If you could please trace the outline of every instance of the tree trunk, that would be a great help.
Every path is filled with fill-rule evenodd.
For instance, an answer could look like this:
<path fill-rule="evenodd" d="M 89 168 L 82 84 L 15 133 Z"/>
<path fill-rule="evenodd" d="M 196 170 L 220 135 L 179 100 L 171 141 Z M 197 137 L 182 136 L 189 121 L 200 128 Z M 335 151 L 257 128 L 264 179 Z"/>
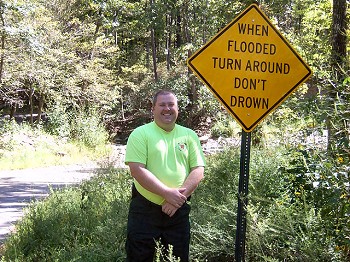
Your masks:
<path fill-rule="evenodd" d="M 189 113 L 187 124 L 188 126 L 193 128 L 196 123 L 192 120 L 196 118 L 196 114 L 198 113 L 198 95 L 196 85 L 196 79 L 195 77 L 191 72 L 189 68 L 188 69 L 189 84 L 188 93 L 189 103 L 186 109 Z M 188 22 L 186 18 L 186 14 L 188 14 L 188 7 L 185 3 L 183 13 L 184 31 L 185 39 L 186 43 L 191 43 L 191 38 L 192 40 L 191 34 L 189 28 Z M 192 51 L 188 50 L 187 54 L 188 58 L 192 55 Z"/>
<path fill-rule="evenodd" d="M 346 16 L 347 10 L 347 5 L 346 0 L 333 0 L 332 33 L 332 64 L 335 68 L 337 80 L 343 80 L 345 76 L 342 70 L 346 66 L 347 60 L 347 54 L 346 50 L 347 40 L 347 20 Z"/>
<path fill-rule="evenodd" d="M 33 89 L 32 84 L 30 84 L 29 92 L 28 96 L 29 98 L 30 114 L 30 125 L 33 126 L 33 110 L 34 112 L 33 108 L 34 109 L 33 103 L 34 87 Z"/>
<path fill-rule="evenodd" d="M 156 47 L 155 33 L 154 28 L 154 20 L 151 16 L 150 30 L 151 36 L 151 41 L 152 55 L 153 65 L 154 79 L 156 82 L 158 81 L 157 66 Z M 154 1 L 152 0 L 150 0 L 150 7 L 153 12 L 154 5 Z"/>
<path fill-rule="evenodd" d="M 344 116 L 342 110 L 338 110 L 338 104 L 341 104 L 344 99 L 346 100 L 345 95 L 342 91 L 342 83 L 346 76 L 345 73 L 348 67 L 348 61 L 346 49 L 347 41 L 347 20 L 346 16 L 347 10 L 347 5 L 346 0 L 334 0 L 333 3 L 332 26 L 332 48 L 331 57 L 332 77 L 331 81 L 333 81 L 329 86 L 329 102 L 328 106 L 329 114 L 327 121 L 328 139 L 327 152 L 332 155 L 336 153 L 341 153 L 349 144 L 348 130 L 346 117 L 344 121 Z"/>
<path fill-rule="evenodd" d="M 44 101 L 44 96 L 42 95 L 40 95 L 39 100 L 38 115 L 37 117 L 36 124 L 39 125 L 41 120 L 41 116 L 43 111 Z"/>
<path fill-rule="evenodd" d="M 154 79 L 156 82 L 158 81 L 157 66 L 156 48 L 155 39 L 155 35 L 154 30 L 155 29 L 151 28 L 151 39 L 152 55 L 153 65 Z"/>
<path fill-rule="evenodd" d="M 17 109 L 17 106 L 15 102 L 12 106 L 11 104 L 10 111 L 10 120 L 13 119 Z"/>
<path fill-rule="evenodd" d="M 171 59 L 170 55 L 171 41 L 171 28 L 172 20 L 171 15 L 168 14 L 166 17 L 167 30 L 166 43 L 166 58 L 167 70 L 169 71 L 171 67 Z"/>
<path fill-rule="evenodd" d="M 177 14 L 176 23 L 176 48 L 180 48 L 183 43 L 182 44 L 181 27 L 181 17 L 180 13 Z M 180 12 L 179 10 L 178 12 Z"/>
<path fill-rule="evenodd" d="M 4 60 L 5 42 L 5 36 L 4 32 L 1 36 L 1 44 L 0 42 L 1 48 L 0 65 L 0 83 L 2 80 L 3 74 Z M 4 5 L 2 1 L 0 3 L 0 16 L 1 24 L 3 28 L 5 27 L 5 23 L 3 15 L 4 11 Z"/>

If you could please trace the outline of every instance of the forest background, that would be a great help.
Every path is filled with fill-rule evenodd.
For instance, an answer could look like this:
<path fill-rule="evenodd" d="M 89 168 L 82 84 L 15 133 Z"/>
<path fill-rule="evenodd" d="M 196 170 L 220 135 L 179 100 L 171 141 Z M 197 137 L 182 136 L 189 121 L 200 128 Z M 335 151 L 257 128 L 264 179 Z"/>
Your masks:
<path fill-rule="evenodd" d="M 31 133 L 29 144 L 34 145 L 39 132 L 46 137 L 38 142 L 42 144 L 53 138 L 49 151 L 60 157 L 68 155 L 64 144 L 79 141 L 79 151 L 86 147 L 101 153 L 97 148 L 107 142 L 124 144 L 128 135 L 136 126 L 151 120 L 150 99 L 157 89 L 171 89 L 178 94 L 180 109 L 180 123 L 196 130 L 200 136 L 239 138 L 240 129 L 208 90 L 187 68 L 186 59 L 250 4 L 255 1 L 314 71 L 312 77 L 272 114 L 254 130 L 252 135 L 256 156 L 252 171 L 256 176 L 252 186 L 251 228 L 258 229 L 248 242 L 251 261 L 280 261 L 283 256 L 291 261 L 340 261 L 349 258 L 350 187 L 349 180 L 350 81 L 349 70 L 349 1 L 345 0 L 212 1 L 172 0 L 167 1 L 149 0 L 132 1 L 116 0 L 56 0 L 50 1 L 0 0 L 0 107 L 1 119 L 0 162 L 3 169 L 28 157 L 20 154 L 18 160 L 13 152 L 18 150 L 15 133 Z M 209 160 L 208 177 L 201 192 L 209 202 L 207 208 L 215 208 L 209 204 L 223 203 L 211 211 L 195 213 L 199 221 L 195 229 L 194 258 L 230 261 L 232 240 L 227 232 L 233 227 L 227 216 L 234 216 L 233 211 L 227 209 L 222 201 L 226 199 L 209 183 L 221 183 L 209 175 L 222 174 L 229 185 L 222 185 L 233 199 L 237 181 L 227 175 L 237 169 L 228 170 L 236 153 L 229 150 L 231 157 L 226 151 L 217 159 Z M 22 255 L 28 261 L 28 256 L 44 256 L 42 251 L 30 248 L 21 242 L 25 251 Z M 290 231 L 282 232 L 282 224 L 269 224 L 273 214 L 281 223 L 288 220 L 291 224 Z M 220 226 L 207 215 L 219 211 L 223 217 Z M 38 242 L 37 231 L 26 229 L 33 233 L 30 243 Z M 264 155 L 280 160 L 262 163 Z M 41 159 L 36 152 L 32 151 L 30 161 Z M 123 251 L 113 249 L 110 256 L 123 255 Z M 10 242 L 7 256 L 13 255 Z M 219 235 L 227 237 L 222 244 Z M 311 235 L 317 229 L 320 233 Z M 13 246 L 20 246 L 17 241 Z"/>

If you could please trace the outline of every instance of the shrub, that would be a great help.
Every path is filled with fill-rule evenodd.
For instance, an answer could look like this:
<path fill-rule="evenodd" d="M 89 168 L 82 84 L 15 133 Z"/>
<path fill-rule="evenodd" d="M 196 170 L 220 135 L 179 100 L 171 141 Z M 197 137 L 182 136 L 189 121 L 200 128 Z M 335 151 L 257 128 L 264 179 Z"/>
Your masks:
<path fill-rule="evenodd" d="M 58 108 L 54 108 L 48 113 L 49 119 L 45 127 L 48 132 L 53 135 L 62 138 L 69 139 L 75 141 L 80 142 L 84 145 L 90 148 L 94 148 L 98 146 L 106 143 L 108 139 L 108 133 L 103 125 L 97 112 L 92 110 L 90 112 L 78 111 L 65 112 L 62 108 L 56 107 Z"/>
<path fill-rule="evenodd" d="M 252 148 L 251 156 L 248 211 L 247 216 L 246 257 L 247 261 L 288 261 L 292 262 L 311 261 L 327 261 L 338 262 L 347 261 L 348 239 L 347 201 L 340 198 L 340 205 L 327 198 L 320 198 L 319 191 L 311 188 L 298 194 L 297 189 L 308 183 L 309 169 L 305 169 L 305 162 L 309 168 L 318 162 L 309 156 L 306 161 L 297 152 L 287 151 L 283 148 L 266 149 Z M 98 174 L 78 187 L 54 191 L 45 201 L 33 203 L 27 211 L 27 215 L 17 224 L 17 232 L 8 239 L 3 261 L 125 261 L 124 246 L 128 206 L 130 194 L 130 177 L 126 171 L 116 171 L 110 168 L 107 174 Z M 191 257 L 193 261 L 234 261 L 237 200 L 240 152 L 238 148 L 230 148 L 219 154 L 208 157 L 205 178 L 191 199 L 192 210 L 191 215 L 192 226 Z M 177 261 L 172 257 L 165 257 L 160 246 L 157 253 L 159 261 Z M 325 174 L 332 169 L 332 165 L 318 166 L 317 170 Z M 343 213 L 334 213 L 338 206 L 344 207 Z M 339 172 L 346 170 L 335 166 Z"/>
<path fill-rule="evenodd" d="M 6 250 L 3 260 L 8 261 L 104 261 L 125 261 L 123 250 L 125 235 L 130 184 L 129 178 L 124 171 L 111 173 L 107 175 L 97 174 L 89 181 L 84 182 L 81 186 L 52 191 L 49 197 L 43 201 L 32 203 L 26 212 L 26 216 L 18 223 L 15 234 L 11 235 L 6 244 Z"/>

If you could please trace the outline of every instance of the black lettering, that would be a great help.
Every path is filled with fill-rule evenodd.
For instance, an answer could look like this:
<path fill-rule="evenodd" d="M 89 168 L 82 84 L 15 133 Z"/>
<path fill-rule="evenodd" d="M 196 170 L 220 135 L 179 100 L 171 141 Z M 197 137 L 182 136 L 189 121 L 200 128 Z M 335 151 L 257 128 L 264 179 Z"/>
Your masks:
<path fill-rule="evenodd" d="M 239 34 L 245 34 L 245 32 L 246 24 L 244 24 L 238 23 L 238 26 Z"/>
<path fill-rule="evenodd" d="M 248 79 L 247 78 L 243 78 L 242 83 L 242 87 L 243 89 L 247 89 L 248 87 Z"/>
<path fill-rule="evenodd" d="M 289 74 L 290 70 L 290 65 L 286 63 L 285 65 L 284 63 L 284 74 Z"/>
<path fill-rule="evenodd" d="M 254 66 L 253 69 L 254 67 L 253 71 L 259 72 L 259 61 L 254 61 Z"/>
<path fill-rule="evenodd" d="M 267 26 L 262 25 L 262 32 L 261 36 L 269 36 L 269 27 Z"/>
<path fill-rule="evenodd" d="M 248 47 L 248 51 L 249 53 L 253 53 L 255 50 L 255 46 L 253 42 L 249 42 Z"/>
<path fill-rule="evenodd" d="M 276 63 L 276 73 L 278 73 L 282 74 L 282 63 Z"/>
<path fill-rule="evenodd" d="M 246 100 L 246 104 L 245 102 L 246 108 L 250 108 L 252 105 L 252 98 L 251 97 L 247 97 Z"/>
<path fill-rule="evenodd" d="M 235 97 L 237 96 L 231 96 L 231 107 L 241 107 L 245 108 L 264 109 L 269 109 L 269 100 L 268 98 L 254 97 L 246 97 L 246 98 L 242 96 Z"/>
<path fill-rule="evenodd" d="M 256 90 L 256 87 L 257 79 L 250 79 L 250 84 L 249 84 L 251 91 L 252 89 Z"/>
<path fill-rule="evenodd" d="M 233 63 L 233 59 L 229 58 L 227 60 L 227 69 L 233 69 L 233 65 L 232 67 Z"/>
<path fill-rule="evenodd" d="M 226 59 L 224 58 L 219 58 L 219 68 L 221 69 L 225 69 L 225 65 Z"/>
<path fill-rule="evenodd" d="M 253 71 L 250 60 L 247 61 L 246 70 L 244 71 Z"/>
<path fill-rule="evenodd" d="M 268 109 L 269 108 L 268 104 L 269 100 L 267 97 L 267 99 L 263 98 L 263 110 L 264 108 Z"/>
<path fill-rule="evenodd" d="M 213 68 L 216 68 L 216 62 L 218 58 L 216 57 L 211 58 L 213 59 Z"/>
<path fill-rule="evenodd" d="M 261 98 L 257 98 L 253 100 L 254 104 L 254 108 L 258 108 L 259 110 L 260 106 Z"/>
<path fill-rule="evenodd" d="M 212 57 L 213 61 L 213 68 L 216 69 L 216 68 L 220 69 L 237 70 L 241 70 L 241 67 L 242 63 L 241 59 L 224 58 L 218 57 Z"/>
<path fill-rule="evenodd" d="M 255 34 L 255 25 L 253 24 L 248 24 L 247 34 L 250 35 L 248 34 L 253 35 Z"/>
<path fill-rule="evenodd" d="M 255 52 L 258 54 L 261 53 L 263 48 L 262 49 L 262 44 L 258 43 L 256 43 L 256 48 Z"/>
<path fill-rule="evenodd" d="M 261 35 L 260 31 L 261 29 L 261 25 L 256 25 L 255 28 L 256 31 L 255 32 L 256 35 Z"/>
<path fill-rule="evenodd" d="M 270 49 L 269 53 L 270 55 L 274 55 L 276 52 L 276 46 L 274 44 L 270 44 Z"/>
<path fill-rule="evenodd" d="M 236 96 L 231 96 L 231 107 L 235 107 L 237 103 L 237 99 Z"/>
<path fill-rule="evenodd" d="M 290 72 L 290 65 L 287 63 L 283 63 L 269 62 L 263 61 L 261 62 L 256 60 L 252 61 L 248 60 L 245 69 L 245 71 L 258 72 L 263 72 L 263 73 L 267 72 L 273 74 L 273 73 L 280 74 L 289 74 Z"/>
<path fill-rule="evenodd" d="M 245 100 L 243 96 L 239 96 L 238 99 L 238 107 L 244 107 L 244 100 Z"/>
<path fill-rule="evenodd" d="M 250 42 L 246 42 L 244 41 L 240 42 L 233 40 L 228 40 L 228 51 L 239 52 L 245 53 L 243 52 L 255 53 L 259 54 L 261 53 L 267 55 L 274 55 L 276 52 L 276 47 L 274 44 Z"/>
<path fill-rule="evenodd" d="M 256 89 L 260 86 L 257 85 L 261 85 L 262 90 L 266 89 L 265 88 L 265 84 L 267 80 L 261 79 L 257 79 L 245 78 L 241 79 L 237 77 L 235 77 L 234 82 L 234 88 L 240 88 L 252 90 L 258 90 Z"/>
<path fill-rule="evenodd" d="M 231 40 L 229 40 L 228 43 L 228 51 L 230 51 L 230 50 L 233 45 L 235 41 Z"/>
<path fill-rule="evenodd" d="M 247 46 L 246 42 L 241 42 L 240 49 L 241 52 L 246 52 L 247 48 Z"/>
<path fill-rule="evenodd" d="M 268 36 L 269 34 L 269 26 L 250 24 L 244 24 L 238 23 L 238 28 L 239 34 L 257 35 L 260 36 Z"/>
<path fill-rule="evenodd" d="M 236 77 L 235 76 L 234 84 L 234 88 L 239 88 L 241 84 L 241 82 L 240 78 Z"/>

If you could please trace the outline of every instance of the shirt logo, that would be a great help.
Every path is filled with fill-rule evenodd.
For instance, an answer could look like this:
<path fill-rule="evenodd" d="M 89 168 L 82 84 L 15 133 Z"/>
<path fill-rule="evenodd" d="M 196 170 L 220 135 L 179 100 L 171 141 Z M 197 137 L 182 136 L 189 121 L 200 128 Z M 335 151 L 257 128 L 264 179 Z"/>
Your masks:
<path fill-rule="evenodd" d="M 187 150 L 187 144 L 185 143 L 178 143 L 177 146 L 180 151 L 184 151 Z"/>

